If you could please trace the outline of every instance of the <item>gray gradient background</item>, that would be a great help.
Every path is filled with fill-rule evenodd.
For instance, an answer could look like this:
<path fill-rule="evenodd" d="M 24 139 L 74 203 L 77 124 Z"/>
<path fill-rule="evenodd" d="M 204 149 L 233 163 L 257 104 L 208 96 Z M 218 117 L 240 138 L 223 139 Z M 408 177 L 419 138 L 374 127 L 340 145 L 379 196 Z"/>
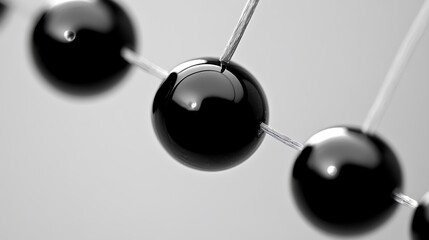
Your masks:
<path fill-rule="evenodd" d="M 42 1 L 12 0 L 18 6 L 10 11 L 0 29 L 0 240 L 36 240 L 199 239 L 215 240 L 224 239 L 271 239 L 347 239 L 326 234 L 311 226 L 301 215 L 292 199 L 290 185 L 291 168 L 297 152 L 267 136 L 255 154 L 243 164 L 226 171 L 215 173 L 198 172 L 180 165 L 166 153 L 154 135 L 150 119 L 152 101 L 160 80 L 134 67 L 120 85 L 106 94 L 94 98 L 80 99 L 65 96 L 46 85 L 29 56 L 29 39 L 38 9 L 46 4 Z M 265 90 L 270 105 L 270 126 L 302 142 L 321 129 L 338 124 L 361 126 L 395 53 L 423 0 L 292 0 L 286 1 L 262 0 L 233 59 L 254 74 Z M 181 0 L 122 0 L 122 4 L 136 23 L 141 51 L 144 56 L 167 69 L 191 58 L 220 55 L 247 0 Z M 400 158 L 405 179 L 404 192 L 418 199 L 429 189 L 427 137 L 429 133 L 429 81 L 429 31 L 422 40 L 406 71 L 401 83 L 378 131 L 392 146 Z M 353 239 L 408 239 L 412 210 L 400 205 L 393 217 L 377 230 Z"/>

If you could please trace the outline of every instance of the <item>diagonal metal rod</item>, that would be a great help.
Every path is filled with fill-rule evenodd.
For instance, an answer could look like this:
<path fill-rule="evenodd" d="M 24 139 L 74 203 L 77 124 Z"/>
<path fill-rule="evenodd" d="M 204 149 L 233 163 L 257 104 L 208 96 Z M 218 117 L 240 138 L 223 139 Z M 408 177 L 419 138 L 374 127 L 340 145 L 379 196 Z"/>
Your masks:
<path fill-rule="evenodd" d="M 131 64 L 135 65 L 152 75 L 162 80 L 164 80 L 168 77 L 169 73 L 165 70 L 151 62 L 147 59 L 142 56 L 139 55 L 133 51 L 127 48 L 123 48 L 121 52 L 122 57 L 128 62 Z"/>
<path fill-rule="evenodd" d="M 246 29 L 259 2 L 259 0 L 248 0 L 237 25 L 233 32 L 233 33 L 228 42 L 219 60 L 223 69 L 225 69 L 232 57 L 235 52 L 236 48 L 237 48 L 242 37 L 243 36 Z"/>
<path fill-rule="evenodd" d="M 260 126 L 263 131 L 267 134 L 273 137 L 279 141 L 285 144 L 290 147 L 300 151 L 301 150 L 303 149 L 303 145 L 300 143 L 296 141 L 295 141 L 288 137 L 279 133 L 275 130 L 266 124 L 265 123 L 261 123 Z"/>
<path fill-rule="evenodd" d="M 375 101 L 368 114 L 363 126 L 363 131 L 369 133 L 374 133 L 380 122 L 389 102 L 393 96 L 405 69 L 419 41 L 423 35 L 429 21 L 429 0 L 426 0 L 423 4 L 419 12 L 414 20 L 397 53 L 386 75 L 382 86 Z"/>
<path fill-rule="evenodd" d="M 417 208 L 418 207 L 418 203 L 417 201 L 402 193 L 400 193 L 394 192 L 393 195 L 394 200 L 400 204 L 413 208 Z"/>

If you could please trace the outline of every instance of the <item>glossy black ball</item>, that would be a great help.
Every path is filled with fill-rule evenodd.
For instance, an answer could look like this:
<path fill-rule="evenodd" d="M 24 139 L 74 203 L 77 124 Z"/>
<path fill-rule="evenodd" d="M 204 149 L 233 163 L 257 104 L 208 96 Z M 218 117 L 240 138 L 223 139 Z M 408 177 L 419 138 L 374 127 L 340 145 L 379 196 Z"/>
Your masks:
<path fill-rule="evenodd" d="M 222 73 L 220 62 L 213 58 L 204 58 L 190 61 L 180 65 L 172 71 L 157 92 L 154 100 L 152 120 L 157 137 L 166 150 L 178 161 L 192 168 L 208 171 L 215 171 L 224 170 L 236 166 L 248 158 L 255 151 L 262 141 L 264 134 L 260 127 L 261 122 L 268 123 L 268 108 L 265 95 L 261 87 L 253 76 L 243 68 L 231 61 L 228 66 Z"/>
<path fill-rule="evenodd" d="M 412 221 L 411 229 L 412 231 L 412 236 L 414 240 L 425 240 L 429 239 L 429 193 L 426 193 L 422 199 L 420 201 L 418 206 L 415 210 L 414 215 Z"/>
<path fill-rule="evenodd" d="M 121 49 L 125 47 L 135 50 L 135 33 L 130 18 L 118 4 L 109 0 L 89 0 L 87 1 L 68 1 L 55 5 L 42 13 L 34 29 L 31 45 L 33 56 L 39 69 L 50 83 L 59 89 L 71 94 L 84 95 L 99 93 L 110 88 L 118 82 L 130 66 L 121 56 Z"/>
<path fill-rule="evenodd" d="M 386 143 L 376 136 L 364 133 L 357 129 L 340 127 L 336 127 L 321 131 L 310 138 L 296 160 L 293 169 L 291 182 L 295 200 L 301 211 L 314 225 L 323 230 L 331 233 L 348 235 L 362 233 L 373 229 L 382 223 L 392 212 L 396 205 L 392 196 L 393 191 L 400 191 L 402 184 L 402 176 L 400 166 L 395 155 Z"/>

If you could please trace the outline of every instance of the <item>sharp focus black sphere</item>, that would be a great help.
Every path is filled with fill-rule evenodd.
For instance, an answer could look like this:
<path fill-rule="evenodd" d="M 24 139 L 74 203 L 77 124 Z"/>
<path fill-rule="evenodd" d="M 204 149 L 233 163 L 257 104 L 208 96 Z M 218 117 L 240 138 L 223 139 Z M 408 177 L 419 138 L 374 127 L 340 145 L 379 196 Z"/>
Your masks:
<path fill-rule="evenodd" d="M 34 29 L 31 45 L 33 56 L 38 67 L 52 85 L 68 93 L 80 95 L 86 95 L 98 93 L 108 89 L 115 85 L 125 73 L 130 66 L 121 56 L 121 49 L 125 47 L 135 50 L 135 33 L 130 19 L 121 7 L 111 0 L 90 0 L 88 1 L 69 1 L 56 5 L 42 13 Z"/>
<path fill-rule="evenodd" d="M 424 197 L 420 200 L 419 204 L 414 214 L 411 227 L 413 240 L 425 240 L 429 239 L 429 193 L 426 193 Z"/>
<path fill-rule="evenodd" d="M 402 184 L 402 177 L 400 168 L 397 158 L 388 145 L 375 135 L 366 134 L 356 129 L 339 127 L 322 130 L 310 138 L 294 164 L 291 183 L 297 205 L 307 218 L 315 225 L 321 229 L 331 233 L 348 235 L 362 233 L 370 230 L 381 224 L 393 211 L 395 204 L 392 194 L 395 190 L 399 192 Z"/>
<path fill-rule="evenodd" d="M 173 70 L 158 90 L 154 99 L 152 120 L 156 134 L 164 147 L 170 154 L 180 162 L 192 168 L 208 171 L 216 171 L 228 169 L 239 164 L 245 160 L 255 151 L 262 141 L 264 134 L 260 128 L 260 122 L 268 123 L 268 107 L 264 92 L 254 77 L 244 69 L 234 63 L 230 63 L 225 71 L 221 72 L 220 62 L 213 58 L 205 58 L 190 61 L 180 65 Z"/>

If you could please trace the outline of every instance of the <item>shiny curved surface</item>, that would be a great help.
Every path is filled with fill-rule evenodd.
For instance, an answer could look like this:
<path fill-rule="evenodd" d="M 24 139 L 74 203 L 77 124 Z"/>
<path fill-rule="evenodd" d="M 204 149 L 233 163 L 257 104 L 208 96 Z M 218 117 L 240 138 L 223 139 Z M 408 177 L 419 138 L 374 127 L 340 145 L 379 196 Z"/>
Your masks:
<path fill-rule="evenodd" d="M 402 180 L 401 170 L 396 156 L 386 143 L 376 136 L 366 134 L 357 129 L 340 127 L 325 129 L 311 137 L 307 142 L 304 148 L 297 158 L 292 171 L 292 185 L 295 201 L 306 218 L 317 227 L 331 233 L 346 235 L 359 234 L 373 229 L 378 226 L 391 215 L 396 205 L 392 197 L 393 190 L 400 191 Z"/>
<path fill-rule="evenodd" d="M 415 240 L 425 240 L 429 239 L 429 193 L 426 193 L 420 201 L 418 206 L 415 210 L 411 226 L 412 239 Z"/>
<path fill-rule="evenodd" d="M 88 1 L 69 1 L 56 5 L 42 13 L 34 29 L 31 45 L 33 56 L 38 68 L 52 85 L 68 93 L 77 94 L 92 94 L 104 91 L 117 83 L 125 73 L 129 66 L 119 53 L 124 46 L 135 50 L 135 33 L 131 21 L 128 16 L 120 6 L 111 0 L 90 0 Z"/>
<path fill-rule="evenodd" d="M 164 147 L 175 159 L 188 166 L 199 170 L 212 171 L 224 170 L 236 166 L 248 158 L 255 151 L 262 141 L 264 135 L 259 126 L 261 122 L 268 122 L 268 107 L 265 95 L 261 87 L 253 76 L 243 68 L 234 63 L 230 63 L 225 71 L 221 72 L 219 60 L 212 58 L 205 58 L 190 61 L 182 64 L 174 69 L 160 87 L 154 99 L 152 120 L 156 134 Z"/>

